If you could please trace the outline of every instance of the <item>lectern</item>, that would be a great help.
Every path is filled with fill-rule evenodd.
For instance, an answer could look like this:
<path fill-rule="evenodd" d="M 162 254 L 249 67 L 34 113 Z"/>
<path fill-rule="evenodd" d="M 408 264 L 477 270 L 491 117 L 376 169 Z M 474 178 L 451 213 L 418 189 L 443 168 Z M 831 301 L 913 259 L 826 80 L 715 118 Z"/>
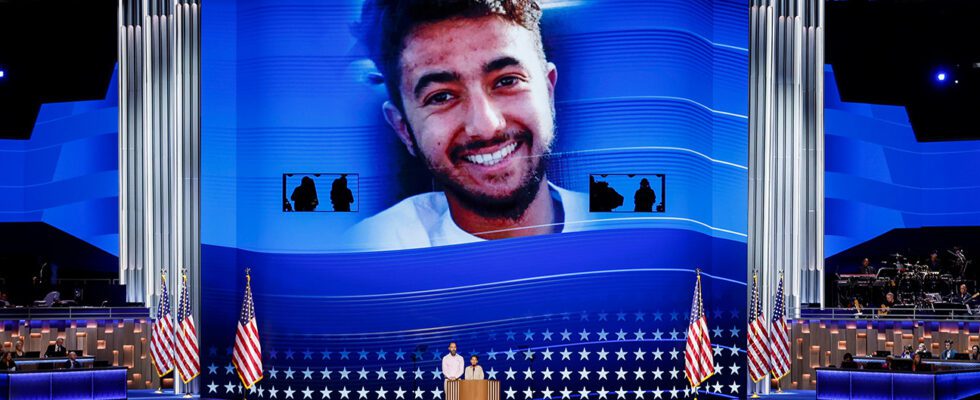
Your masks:
<path fill-rule="evenodd" d="M 457 380 L 455 381 L 446 381 L 446 400 L 500 400 L 500 385 L 498 380 Z"/>

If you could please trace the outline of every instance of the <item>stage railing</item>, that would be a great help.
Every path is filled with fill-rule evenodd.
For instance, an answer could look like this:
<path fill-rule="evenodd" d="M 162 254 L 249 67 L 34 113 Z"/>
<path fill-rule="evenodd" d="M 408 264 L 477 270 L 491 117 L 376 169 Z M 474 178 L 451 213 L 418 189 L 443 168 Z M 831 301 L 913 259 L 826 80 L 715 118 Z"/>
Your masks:
<path fill-rule="evenodd" d="M 980 321 L 980 306 L 971 308 L 967 307 L 959 308 L 936 308 L 928 307 L 906 308 L 892 308 L 884 312 L 877 308 L 863 308 L 859 310 L 853 307 L 849 308 L 824 308 L 802 307 L 797 310 L 791 308 L 789 315 L 799 315 L 799 319 L 872 320 L 898 320 L 931 321 Z"/>
<path fill-rule="evenodd" d="M 150 318 L 149 309 L 145 307 L 21 307 L 17 308 L 0 308 L 0 321 L 8 320 L 64 320 L 79 319 L 89 320 L 94 319 L 98 320 L 111 319 L 133 319 Z"/>

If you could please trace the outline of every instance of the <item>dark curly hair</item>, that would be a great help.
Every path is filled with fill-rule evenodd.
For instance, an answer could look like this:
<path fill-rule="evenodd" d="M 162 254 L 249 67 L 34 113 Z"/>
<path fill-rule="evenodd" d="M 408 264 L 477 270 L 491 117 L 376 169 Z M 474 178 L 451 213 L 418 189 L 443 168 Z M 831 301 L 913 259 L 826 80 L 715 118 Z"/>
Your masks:
<path fill-rule="evenodd" d="M 494 15 L 532 31 L 540 55 L 544 60 L 544 53 L 539 27 L 542 9 L 536 0 L 365 0 L 362 10 L 361 20 L 352 27 L 355 34 L 368 50 L 371 58 L 383 76 L 390 99 L 400 111 L 404 111 L 402 99 L 398 86 L 400 79 L 400 56 L 405 47 L 404 38 L 420 25 L 456 18 L 477 18 Z"/>

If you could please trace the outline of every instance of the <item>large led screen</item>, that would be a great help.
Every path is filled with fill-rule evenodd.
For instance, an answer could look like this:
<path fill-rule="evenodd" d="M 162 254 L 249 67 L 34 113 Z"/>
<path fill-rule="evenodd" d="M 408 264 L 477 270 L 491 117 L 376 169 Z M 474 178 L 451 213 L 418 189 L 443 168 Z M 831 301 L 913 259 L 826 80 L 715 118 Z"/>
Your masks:
<path fill-rule="evenodd" d="M 684 345 L 698 268 L 702 271 L 703 298 L 717 371 L 699 390 L 706 396 L 737 397 L 745 394 L 744 336 L 746 277 L 748 5 L 738 1 L 366 1 L 210 1 L 202 9 L 202 263 L 202 395 L 238 399 L 243 391 L 229 362 L 245 284 L 244 269 L 250 268 L 266 372 L 250 397 L 298 399 L 445 399 L 440 361 L 453 341 L 464 356 L 476 355 L 488 378 L 501 381 L 501 399 L 594 397 L 649 398 L 690 395 L 684 373 Z"/>

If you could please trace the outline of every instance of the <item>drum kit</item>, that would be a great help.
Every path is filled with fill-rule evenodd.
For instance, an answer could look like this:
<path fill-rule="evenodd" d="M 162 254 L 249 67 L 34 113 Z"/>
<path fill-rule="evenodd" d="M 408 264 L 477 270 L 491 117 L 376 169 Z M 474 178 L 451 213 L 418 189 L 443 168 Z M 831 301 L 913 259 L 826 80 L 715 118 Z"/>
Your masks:
<path fill-rule="evenodd" d="M 947 271 L 931 270 L 928 265 L 914 262 L 904 255 L 897 253 L 889 255 L 890 261 L 883 261 L 876 274 L 838 275 L 838 293 L 841 306 L 849 307 L 855 299 L 865 304 L 880 304 L 884 299 L 886 293 L 893 292 L 896 296 L 896 306 L 919 309 L 935 307 L 937 303 L 942 303 L 956 293 L 960 284 L 966 283 L 972 288 L 972 283 L 964 279 L 962 274 L 955 276 Z"/>

